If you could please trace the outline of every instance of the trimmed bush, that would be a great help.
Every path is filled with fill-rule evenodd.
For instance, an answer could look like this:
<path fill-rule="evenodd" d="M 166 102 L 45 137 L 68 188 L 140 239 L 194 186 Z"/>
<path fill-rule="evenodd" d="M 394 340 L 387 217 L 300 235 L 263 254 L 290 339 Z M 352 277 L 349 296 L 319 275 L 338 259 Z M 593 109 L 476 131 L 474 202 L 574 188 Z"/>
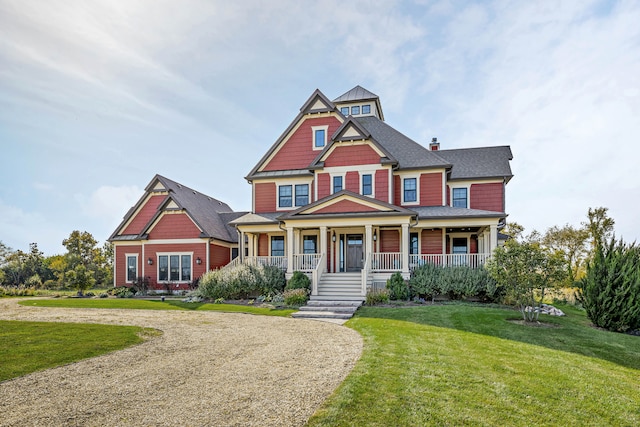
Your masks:
<path fill-rule="evenodd" d="M 285 290 L 299 289 L 303 289 L 310 290 L 311 286 L 311 281 L 307 275 L 299 271 L 295 271 L 292 276 L 289 280 L 285 288 Z"/>
<path fill-rule="evenodd" d="M 440 282 L 440 273 L 443 268 L 432 264 L 424 264 L 412 272 L 409 282 L 410 292 L 414 297 L 432 298 L 432 303 L 436 296 L 442 293 Z"/>
<path fill-rule="evenodd" d="M 214 300 L 220 298 L 227 299 L 243 299 L 251 296 L 264 295 L 273 295 L 282 291 L 285 283 L 284 273 L 279 268 L 270 266 L 250 266 L 241 264 L 233 267 L 210 271 L 204 274 L 199 280 L 199 286 L 191 295 Z"/>
<path fill-rule="evenodd" d="M 365 301 L 365 305 L 370 306 L 381 304 L 385 304 L 389 302 L 389 290 L 385 289 L 374 290 L 367 291 L 367 293 Z"/>
<path fill-rule="evenodd" d="M 262 268 L 260 286 L 262 295 L 274 295 L 283 291 L 286 283 L 285 273 L 280 267 L 269 265 L 267 265 Z"/>
<path fill-rule="evenodd" d="M 413 271 L 409 281 L 409 285 L 412 297 L 427 297 L 433 300 L 438 295 L 446 295 L 452 300 L 474 297 L 487 301 L 497 301 L 501 296 L 495 281 L 490 276 L 487 270 L 483 268 L 476 269 L 465 266 L 442 267 L 431 264 L 424 264 Z"/>
<path fill-rule="evenodd" d="M 399 272 L 394 272 L 391 277 L 387 280 L 386 287 L 389 291 L 389 295 L 390 299 L 395 300 L 408 300 L 410 296 L 409 287 L 407 283 Z"/>
<path fill-rule="evenodd" d="M 290 306 L 301 306 L 306 304 L 309 298 L 309 294 L 308 289 L 298 288 L 296 289 L 289 289 L 284 291 L 283 296 L 285 305 Z"/>

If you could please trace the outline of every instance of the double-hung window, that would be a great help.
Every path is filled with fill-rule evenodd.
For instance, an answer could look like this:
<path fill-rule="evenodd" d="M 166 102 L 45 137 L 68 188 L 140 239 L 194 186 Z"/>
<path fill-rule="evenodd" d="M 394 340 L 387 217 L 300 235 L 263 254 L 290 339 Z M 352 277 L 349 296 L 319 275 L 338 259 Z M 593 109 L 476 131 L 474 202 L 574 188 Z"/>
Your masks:
<path fill-rule="evenodd" d="M 452 207 L 467 208 L 467 188 L 452 188 Z"/>
<path fill-rule="evenodd" d="M 271 239 L 271 256 L 284 256 L 285 254 L 284 240 L 284 236 L 272 236 Z"/>
<path fill-rule="evenodd" d="M 404 203 L 411 202 L 417 202 L 417 178 L 405 178 L 403 182 L 404 184 L 403 191 L 404 189 Z"/>
<path fill-rule="evenodd" d="M 192 256 L 189 254 L 167 254 L 167 255 L 158 255 L 158 281 L 164 282 L 169 281 L 173 281 L 177 282 L 184 281 L 191 281 L 192 261 L 191 263 Z"/>
<path fill-rule="evenodd" d="M 334 176 L 333 179 L 333 193 L 336 193 L 342 190 L 343 188 L 343 177 L 341 176 Z"/>
<path fill-rule="evenodd" d="M 371 195 L 373 194 L 372 179 L 372 175 L 370 174 L 363 174 L 362 177 L 362 195 Z"/>
<path fill-rule="evenodd" d="M 135 282 L 138 276 L 137 273 L 137 255 L 128 255 L 126 256 L 127 266 L 127 282 Z"/>
<path fill-rule="evenodd" d="M 295 185 L 295 206 L 303 206 L 309 203 L 309 184 L 301 184 L 299 185 Z"/>
<path fill-rule="evenodd" d="M 281 207 L 292 207 L 292 186 L 290 185 L 281 185 L 283 186 L 279 186 L 279 201 L 278 206 Z"/>

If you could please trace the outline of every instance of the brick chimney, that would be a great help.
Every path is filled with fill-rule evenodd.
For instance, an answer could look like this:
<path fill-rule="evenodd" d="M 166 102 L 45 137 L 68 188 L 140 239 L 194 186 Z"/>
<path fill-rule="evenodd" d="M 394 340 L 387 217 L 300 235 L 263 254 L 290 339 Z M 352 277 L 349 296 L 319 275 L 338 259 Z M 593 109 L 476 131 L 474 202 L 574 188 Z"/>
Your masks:
<path fill-rule="evenodd" d="M 436 137 L 433 137 L 431 142 L 429 145 L 430 152 L 431 151 L 438 151 L 440 147 L 440 143 L 438 142 Z"/>

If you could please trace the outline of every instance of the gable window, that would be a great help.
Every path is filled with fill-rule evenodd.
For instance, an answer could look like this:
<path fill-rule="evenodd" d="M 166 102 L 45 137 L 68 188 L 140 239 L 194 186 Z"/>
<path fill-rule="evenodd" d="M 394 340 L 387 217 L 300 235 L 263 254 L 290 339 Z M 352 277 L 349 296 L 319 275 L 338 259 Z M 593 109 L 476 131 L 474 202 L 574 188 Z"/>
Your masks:
<path fill-rule="evenodd" d="M 271 256 L 284 256 L 285 252 L 284 243 L 284 236 L 272 236 L 271 239 Z"/>
<path fill-rule="evenodd" d="M 328 126 L 311 126 L 313 142 L 312 148 L 315 150 L 321 150 L 326 146 L 327 140 Z"/>
<path fill-rule="evenodd" d="M 370 114 L 370 105 L 363 105 L 362 108 L 362 114 Z"/>
<path fill-rule="evenodd" d="M 366 174 L 362 175 L 362 195 L 372 195 L 373 192 L 372 187 L 372 175 L 370 174 Z"/>
<path fill-rule="evenodd" d="M 295 185 L 295 206 L 303 206 L 309 203 L 309 184 L 301 184 L 299 185 Z"/>
<path fill-rule="evenodd" d="M 341 176 L 334 176 L 333 179 L 333 193 L 336 193 L 342 190 L 343 188 L 343 177 Z"/>
<path fill-rule="evenodd" d="M 138 258 L 137 254 L 135 255 L 126 255 L 127 271 L 127 275 L 126 282 L 135 282 L 138 276 L 137 273 L 137 258 Z"/>
<path fill-rule="evenodd" d="M 279 187 L 279 207 L 292 207 L 292 186 L 290 185 L 284 185 Z"/>
<path fill-rule="evenodd" d="M 467 188 L 452 188 L 452 207 L 467 208 Z"/>
<path fill-rule="evenodd" d="M 410 254 L 414 255 L 415 254 L 419 254 L 419 237 L 418 233 L 410 233 L 410 245 L 409 243 Z"/>
<path fill-rule="evenodd" d="M 405 203 L 410 202 L 417 202 L 417 178 L 406 178 L 403 180 L 404 186 L 403 185 L 404 201 Z"/>
<path fill-rule="evenodd" d="M 341 112 L 344 116 L 348 116 L 349 114 L 349 107 L 343 107 L 341 108 Z"/>
<path fill-rule="evenodd" d="M 317 242 L 317 237 L 312 235 L 308 235 L 310 236 L 303 236 L 303 253 L 306 254 L 314 254 L 318 252 L 316 252 Z"/>
<path fill-rule="evenodd" d="M 174 281 L 178 282 L 183 281 L 190 281 L 191 277 L 192 265 L 191 260 L 192 258 L 191 254 L 167 254 L 158 256 L 158 281 L 164 282 L 169 281 Z"/>
<path fill-rule="evenodd" d="M 351 114 L 354 115 L 359 115 L 360 113 L 360 106 L 352 106 L 351 109 Z"/>

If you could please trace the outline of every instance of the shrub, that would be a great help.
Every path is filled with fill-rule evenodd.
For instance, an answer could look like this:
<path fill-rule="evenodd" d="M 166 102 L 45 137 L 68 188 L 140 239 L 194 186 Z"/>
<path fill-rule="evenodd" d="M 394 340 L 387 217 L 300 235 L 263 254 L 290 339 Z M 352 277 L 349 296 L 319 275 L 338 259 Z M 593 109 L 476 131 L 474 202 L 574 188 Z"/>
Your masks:
<path fill-rule="evenodd" d="M 95 295 L 95 293 L 90 291 L 83 294 L 85 295 L 83 296 L 88 297 L 94 297 Z"/>
<path fill-rule="evenodd" d="M 424 264 L 413 271 L 409 281 L 410 293 L 415 297 L 431 297 L 432 303 L 437 295 L 441 293 L 441 289 L 439 277 L 442 270 L 442 267 L 432 264 Z"/>
<path fill-rule="evenodd" d="M 409 287 L 407 283 L 399 272 L 395 272 L 387 281 L 386 287 L 389 291 L 389 295 L 390 299 L 395 300 L 409 300 Z"/>
<path fill-rule="evenodd" d="M 301 288 L 294 289 L 289 289 L 284 291 L 283 296 L 285 305 L 290 306 L 300 306 L 305 305 L 309 298 L 309 293 L 307 289 Z"/>
<path fill-rule="evenodd" d="M 368 291 L 366 297 L 365 301 L 365 305 L 370 306 L 381 304 L 385 304 L 389 302 L 389 291 L 386 289 L 373 289 Z"/>
<path fill-rule="evenodd" d="M 310 290 L 311 286 L 311 281 L 307 275 L 299 271 L 295 271 L 292 276 L 289 280 L 284 290 L 303 289 Z"/>
<path fill-rule="evenodd" d="M 580 283 L 579 299 L 586 311 L 589 318 L 596 326 L 613 331 L 623 332 L 640 329 L 640 267 L 640 247 L 633 244 L 628 246 L 621 240 L 617 242 L 614 236 L 609 244 L 597 245 L 593 259 L 587 265 L 586 275 Z"/>
<path fill-rule="evenodd" d="M 453 266 L 442 267 L 431 264 L 424 264 L 413 271 L 409 283 L 412 296 L 425 297 L 431 297 L 432 301 L 438 294 L 446 294 L 451 299 L 460 299 L 472 297 L 478 297 L 486 301 L 496 301 L 501 298 L 501 292 L 487 270 L 483 268 L 471 268 L 467 266 Z"/>
<path fill-rule="evenodd" d="M 99 298 L 108 298 L 108 294 L 103 292 L 104 293 L 100 293 L 99 295 Z"/>
<path fill-rule="evenodd" d="M 279 267 L 270 265 L 267 265 L 263 267 L 262 266 L 260 287 L 261 289 L 261 294 L 266 295 L 273 295 L 277 293 L 281 293 L 284 289 L 286 282 L 285 274 L 283 270 Z"/>
<path fill-rule="evenodd" d="M 148 276 L 146 277 L 137 277 L 131 287 L 134 292 L 141 295 L 147 295 L 149 287 L 150 281 L 150 277 Z"/>
<path fill-rule="evenodd" d="M 134 294 L 131 290 L 131 289 L 125 286 L 121 286 L 123 287 L 118 287 L 113 290 L 112 293 L 115 296 L 119 298 L 130 298 L 134 296 Z"/>

